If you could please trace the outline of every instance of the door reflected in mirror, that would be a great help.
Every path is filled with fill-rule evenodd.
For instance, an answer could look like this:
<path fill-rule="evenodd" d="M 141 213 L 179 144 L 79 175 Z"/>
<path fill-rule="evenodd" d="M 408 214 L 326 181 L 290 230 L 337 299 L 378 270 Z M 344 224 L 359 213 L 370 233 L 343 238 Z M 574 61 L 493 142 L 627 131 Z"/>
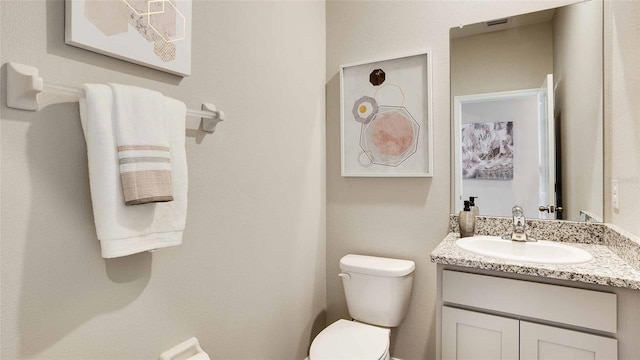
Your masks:
<path fill-rule="evenodd" d="M 451 211 L 457 213 L 462 209 L 462 201 L 474 196 L 481 215 L 510 216 L 513 205 L 520 205 L 528 218 L 603 221 L 603 44 L 602 34 L 603 2 L 594 0 L 553 9 L 454 28 L 450 31 L 452 127 L 452 165 L 454 182 Z"/>

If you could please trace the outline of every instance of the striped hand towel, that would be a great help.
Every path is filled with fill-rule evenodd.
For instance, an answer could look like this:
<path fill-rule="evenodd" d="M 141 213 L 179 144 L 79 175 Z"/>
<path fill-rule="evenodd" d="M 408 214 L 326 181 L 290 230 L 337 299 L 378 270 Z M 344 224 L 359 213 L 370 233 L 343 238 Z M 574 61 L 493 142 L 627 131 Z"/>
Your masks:
<path fill-rule="evenodd" d="M 161 93 L 146 89 L 116 84 L 110 84 L 114 98 L 114 115 L 115 131 L 118 147 L 119 169 L 125 205 L 136 205 L 157 202 L 173 201 L 172 182 L 169 141 L 166 133 L 167 123 L 165 112 L 165 98 Z"/>
<path fill-rule="evenodd" d="M 171 174 L 170 151 L 169 147 L 165 146 L 151 145 L 124 145 L 118 146 L 119 168 L 122 187 L 125 203 L 127 205 L 135 205 L 154 202 L 160 202 L 173 201 Z"/>

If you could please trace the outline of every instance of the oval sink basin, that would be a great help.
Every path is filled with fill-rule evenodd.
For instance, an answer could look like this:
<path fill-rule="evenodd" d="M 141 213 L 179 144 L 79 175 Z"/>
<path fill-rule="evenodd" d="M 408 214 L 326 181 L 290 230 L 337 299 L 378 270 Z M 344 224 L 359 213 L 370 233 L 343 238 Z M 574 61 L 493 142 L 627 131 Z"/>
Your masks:
<path fill-rule="evenodd" d="M 588 262 L 593 259 L 592 255 L 588 252 L 584 250 L 557 242 L 546 241 L 528 242 L 518 242 L 509 240 L 505 240 L 500 237 L 494 236 L 476 236 L 458 239 L 455 244 L 460 248 L 478 254 L 491 257 L 509 260 L 546 264 L 576 264 Z"/>

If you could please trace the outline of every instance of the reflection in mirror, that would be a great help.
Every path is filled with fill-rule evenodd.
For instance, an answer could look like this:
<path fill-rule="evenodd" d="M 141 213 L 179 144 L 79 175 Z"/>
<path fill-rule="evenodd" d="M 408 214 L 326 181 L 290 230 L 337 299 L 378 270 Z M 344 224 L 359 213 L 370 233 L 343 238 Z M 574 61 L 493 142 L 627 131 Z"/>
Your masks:
<path fill-rule="evenodd" d="M 474 195 L 481 215 L 510 216 L 513 205 L 520 205 L 528 218 L 602 221 L 603 209 L 603 2 L 594 0 L 553 9 L 455 28 L 450 31 L 451 39 L 452 163 L 454 181 L 451 210 L 456 213 L 462 209 L 462 201 Z"/>

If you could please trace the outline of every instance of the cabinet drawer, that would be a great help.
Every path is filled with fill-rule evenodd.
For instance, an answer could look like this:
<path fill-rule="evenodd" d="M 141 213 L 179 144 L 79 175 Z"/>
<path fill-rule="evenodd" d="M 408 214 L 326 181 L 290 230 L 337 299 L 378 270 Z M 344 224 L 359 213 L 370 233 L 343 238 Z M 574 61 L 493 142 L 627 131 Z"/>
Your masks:
<path fill-rule="evenodd" d="M 566 324 L 613 333 L 617 330 L 617 319 L 616 294 L 524 281 L 447 270 L 443 272 L 443 302 L 457 304 Z"/>

